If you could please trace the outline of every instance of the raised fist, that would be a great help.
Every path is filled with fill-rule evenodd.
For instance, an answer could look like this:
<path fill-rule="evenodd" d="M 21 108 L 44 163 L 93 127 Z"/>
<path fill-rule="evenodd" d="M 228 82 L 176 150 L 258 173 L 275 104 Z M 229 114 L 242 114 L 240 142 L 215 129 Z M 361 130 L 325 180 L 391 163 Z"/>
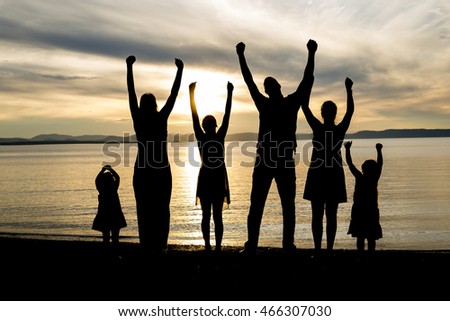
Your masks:
<path fill-rule="evenodd" d="M 345 86 L 347 90 L 351 90 L 353 85 L 353 81 L 350 78 L 346 77 L 345 82 Z"/>
<path fill-rule="evenodd" d="M 131 55 L 126 58 L 126 63 L 130 65 L 134 64 L 136 60 L 136 57 L 133 55 Z"/>
<path fill-rule="evenodd" d="M 311 39 L 310 39 L 307 44 L 307 47 L 310 52 L 316 52 L 318 47 L 317 42 Z"/>
<path fill-rule="evenodd" d="M 182 60 L 177 58 L 175 58 L 175 64 L 177 67 L 178 68 L 183 68 L 184 66 L 184 64 Z"/>
<path fill-rule="evenodd" d="M 243 42 L 239 42 L 236 46 L 236 51 L 238 55 L 241 54 L 243 54 L 245 50 L 245 44 Z"/>

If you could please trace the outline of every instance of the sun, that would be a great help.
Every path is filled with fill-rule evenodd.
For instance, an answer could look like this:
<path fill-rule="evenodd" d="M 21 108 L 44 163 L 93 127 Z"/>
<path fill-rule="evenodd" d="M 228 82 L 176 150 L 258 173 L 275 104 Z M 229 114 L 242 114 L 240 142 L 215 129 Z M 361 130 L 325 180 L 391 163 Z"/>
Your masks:
<path fill-rule="evenodd" d="M 198 69 L 194 69 L 185 74 L 185 78 L 189 84 L 192 82 L 196 82 L 195 99 L 200 119 L 209 114 L 216 116 L 224 113 L 227 95 L 227 85 L 228 81 L 232 82 L 229 75 L 223 73 L 207 71 Z"/>

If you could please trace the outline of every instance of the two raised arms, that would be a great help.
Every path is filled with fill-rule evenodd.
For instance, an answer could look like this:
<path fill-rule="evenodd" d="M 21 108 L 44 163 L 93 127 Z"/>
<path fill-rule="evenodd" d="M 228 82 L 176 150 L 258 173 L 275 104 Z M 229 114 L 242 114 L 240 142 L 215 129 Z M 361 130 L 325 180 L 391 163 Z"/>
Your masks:
<path fill-rule="evenodd" d="M 120 184 L 120 177 L 118 173 L 109 165 L 104 165 L 106 166 L 103 166 L 96 177 L 95 182 L 96 187 L 99 191 L 100 189 L 100 179 L 101 175 L 107 171 L 109 171 L 112 175 L 114 178 L 114 188 L 117 190 Z"/>
<path fill-rule="evenodd" d="M 313 83 L 314 77 L 313 75 L 315 62 L 315 53 L 317 49 L 317 43 L 313 40 L 310 39 L 307 44 L 308 52 L 308 58 L 306 66 L 304 71 L 303 78 L 294 94 L 299 98 L 310 91 Z M 236 52 L 238 56 L 241 72 L 249 90 L 251 96 L 254 101 L 257 102 L 264 98 L 254 81 L 246 60 L 245 54 L 244 54 L 246 45 L 242 41 L 236 45 Z"/>
<path fill-rule="evenodd" d="M 223 117 L 222 123 L 218 131 L 218 135 L 225 138 L 229 125 L 230 116 L 231 112 L 232 100 L 232 95 L 234 88 L 233 84 L 229 81 L 227 84 L 227 97 L 224 116 Z M 191 111 L 193 123 L 194 132 L 197 138 L 201 136 L 203 133 L 200 123 L 196 105 L 195 98 L 195 94 L 196 82 L 192 82 L 189 86 L 190 101 Z"/>
<path fill-rule="evenodd" d="M 338 126 L 342 127 L 343 132 L 346 132 L 350 125 L 351 120 L 354 112 L 354 101 L 352 91 L 353 82 L 348 76 L 345 80 L 345 84 L 347 95 L 347 103 L 346 112 L 342 120 Z M 313 115 L 309 106 L 309 95 L 307 95 L 303 104 L 302 107 L 303 112 L 308 123 L 313 130 L 313 131 L 321 125 L 320 120 Z"/>
<path fill-rule="evenodd" d="M 128 90 L 129 102 L 130 110 L 134 120 L 137 115 L 139 109 L 137 97 L 135 90 L 134 80 L 133 73 L 133 67 L 132 67 L 136 60 L 135 56 L 132 55 L 126 58 L 127 70 L 127 86 Z M 177 71 L 174 82 L 172 86 L 171 92 L 165 104 L 160 112 L 167 117 L 169 116 L 174 106 L 181 84 L 182 75 L 184 67 L 184 64 L 182 60 L 175 58 L 175 64 L 177 68 Z"/>
<path fill-rule="evenodd" d="M 351 152 L 352 141 L 348 141 L 344 144 L 346 152 L 346 160 L 347 164 L 349 167 L 349 169 L 354 176 L 362 175 L 362 173 L 358 170 L 354 164 L 352 159 Z M 377 155 L 377 175 L 380 176 L 382 171 L 383 163 L 383 159 L 382 150 L 383 146 L 381 143 L 377 143 L 375 147 L 376 147 Z"/>

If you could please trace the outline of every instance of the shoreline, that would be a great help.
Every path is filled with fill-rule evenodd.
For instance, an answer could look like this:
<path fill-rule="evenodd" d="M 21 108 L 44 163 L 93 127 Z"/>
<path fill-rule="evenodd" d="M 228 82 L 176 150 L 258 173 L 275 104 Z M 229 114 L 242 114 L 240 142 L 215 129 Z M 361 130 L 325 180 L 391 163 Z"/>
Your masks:
<path fill-rule="evenodd" d="M 170 245 L 165 256 L 152 256 L 142 250 L 138 243 L 120 243 L 117 249 L 105 247 L 101 242 L 83 241 L 61 241 L 6 237 L 0 236 L 0 247 L 2 251 L 2 267 L 4 278 L 10 281 L 3 285 L 2 300 L 33 301 L 37 300 L 92 301 L 100 300 L 113 301 L 184 301 L 188 300 L 215 301 L 271 301 L 276 300 L 291 301 L 302 300 L 339 301 L 343 300 L 370 301 L 398 300 L 443 301 L 450 300 L 450 294 L 447 290 L 450 286 L 450 250 L 378 250 L 371 254 L 359 253 L 355 250 L 336 250 L 329 254 L 324 251 L 318 255 L 314 250 L 298 249 L 293 253 L 285 253 L 282 249 L 261 247 L 253 258 L 242 254 L 239 247 L 224 247 L 220 254 L 205 253 L 202 246 Z"/>
<path fill-rule="evenodd" d="M 44 234 L 32 233 L 10 232 L 0 232 L 0 238 L 11 239 L 23 239 L 62 242 L 90 242 L 94 243 L 101 242 L 102 238 L 101 234 L 90 235 L 84 234 Z M 450 246 L 443 246 L 441 243 L 431 244 L 431 247 L 426 247 L 421 243 L 415 243 L 402 246 L 390 247 L 385 246 L 384 244 L 378 243 L 377 246 L 377 251 L 387 252 L 392 251 L 396 251 L 400 252 L 404 251 L 411 252 L 443 252 L 450 251 Z M 190 248 L 188 247 L 202 249 L 202 243 L 192 244 L 180 242 L 176 240 L 169 240 L 168 246 L 174 248 Z M 131 246 L 139 246 L 139 237 L 132 235 L 120 235 L 120 242 L 123 244 L 131 244 Z M 356 249 L 354 242 L 355 242 L 354 238 L 350 238 L 351 244 L 347 247 L 342 246 L 343 243 L 335 244 L 335 251 L 351 251 Z M 244 241 L 239 244 L 233 244 L 225 243 L 224 246 L 228 248 L 243 249 Z M 270 248 L 276 250 L 280 250 L 282 245 L 276 245 L 260 244 L 260 248 Z M 312 250 L 312 243 L 309 247 L 302 244 L 297 245 L 298 249 L 307 251 Z"/>

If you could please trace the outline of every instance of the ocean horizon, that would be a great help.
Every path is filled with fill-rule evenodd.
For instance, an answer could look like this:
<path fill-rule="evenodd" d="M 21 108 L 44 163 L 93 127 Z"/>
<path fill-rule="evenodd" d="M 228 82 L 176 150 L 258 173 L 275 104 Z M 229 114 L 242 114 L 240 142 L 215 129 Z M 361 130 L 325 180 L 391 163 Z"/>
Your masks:
<path fill-rule="evenodd" d="M 124 133 L 120 136 L 116 135 L 104 135 L 96 134 L 74 135 L 58 134 L 55 133 L 51 134 L 40 134 L 30 138 L 16 137 L 0 137 L 0 145 L 44 144 L 69 144 L 92 143 L 118 142 L 123 143 L 136 143 L 136 138 L 135 134 L 128 133 Z M 396 129 L 374 130 L 364 130 L 346 134 L 347 139 L 374 139 L 397 138 L 409 138 L 450 137 L 450 129 L 435 129 L 414 128 L 410 129 Z M 239 132 L 237 133 L 228 133 L 225 141 L 257 141 L 258 132 Z M 193 133 L 168 133 L 168 142 L 194 142 L 195 138 Z M 312 132 L 307 133 L 296 133 L 297 140 L 310 140 L 312 137 Z"/>

